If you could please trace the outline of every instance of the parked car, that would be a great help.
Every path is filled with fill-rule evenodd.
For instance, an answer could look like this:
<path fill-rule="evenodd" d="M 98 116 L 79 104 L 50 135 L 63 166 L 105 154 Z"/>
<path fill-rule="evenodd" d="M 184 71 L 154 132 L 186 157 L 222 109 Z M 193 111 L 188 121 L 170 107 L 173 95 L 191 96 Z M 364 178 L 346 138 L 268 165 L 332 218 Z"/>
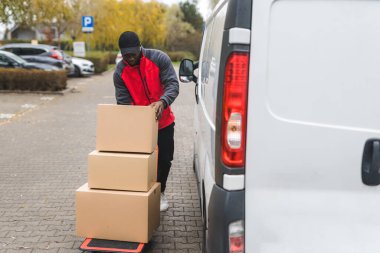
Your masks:
<path fill-rule="evenodd" d="M 120 51 L 119 51 L 116 57 L 115 62 L 116 66 L 122 59 L 122 56 Z"/>
<path fill-rule="evenodd" d="M 33 69 L 37 69 L 49 71 L 56 70 L 60 70 L 60 68 L 48 64 L 38 63 L 34 63 L 28 62 L 20 57 L 12 53 L 6 51 L 0 50 L 0 68 L 16 68 Z"/>
<path fill-rule="evenodd" d="M 72 57 L 72 61 L 75 67 L 75 71 L 74 75 L 78 77 L 82 76 L 86 76 L 93 75 L 95 70 L 94 68 L 94 64 L 90 61 L 85 59 L 74 57 Z"/>
<path fill-rule="evenodd" d="M 52 65 L 61 69 L 64 69 L 64 63 L 60 60 L 44 56 L 36 55 L 32 55 L 34 56 L 19 56 L 21 57 L 27 61 L 30 62 L 47 64 Z M 8 50 L 6 51 L 13 52 L 9 50 Z M 2 50 L 1 48 L 0 50 Z"/>
<path fill-rule="evenodd" d="M 59 50 L 62 55 L 63 59 L 63 62 L 64 60 L 66 67 L 67 65 L 67 71 L 69 76 L 71 76 L 75 74 L 75 65 L 73 64 L 72 57 L 69 55 L 65 53 L 63 52 L 65 51 Z"/>
<path fill-rule="evenodd" d="M 356 252 L 367 253 L 378 252 L 378 236 L 380 232 L 380 200 L 380 117 L 379 109 L 380 79 L 380 34 L 376 32 L 380 26 L 380 6 L 368 1 L 329 1 L 223 0 L 218 3 L 205 26 L 199 62 L 199 76 L 194 75 L 195 64 L 189 60 L 182 61 L 179 75 L 183 82 L 196 81 L 196 91 L 194 150 L 194 164 L 199 186 L 207 249 L 208 253 L 253 253 L 257 252 L 274 253 L 282 252 L 303 253 L 331 252 L 338 253 Z"/>
<path fill-rule="evenodd" d="M 35 45 L 27 43 L 10 43 L 12 44 L 7 44 L 0 47 L 0 50 L 4 50 L 15 54 L 30 62 L 37 62 L 41 63 L 50 64 L 61 68 L 66 70 L 69 76 L 70 75 L 74 74 L 75 69 L 73 63 L 72 65 L 71 59 L 65 59 L 61 50 L 54 46 L 47 45 L 41 44 Z"/>

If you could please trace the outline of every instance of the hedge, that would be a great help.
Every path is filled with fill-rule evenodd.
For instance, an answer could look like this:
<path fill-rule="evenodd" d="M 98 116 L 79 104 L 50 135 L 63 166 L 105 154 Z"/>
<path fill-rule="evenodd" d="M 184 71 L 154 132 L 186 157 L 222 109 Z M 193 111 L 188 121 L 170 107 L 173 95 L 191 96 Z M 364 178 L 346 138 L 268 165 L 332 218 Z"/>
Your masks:
<path fill-rule="evenodd" d="M 108 65 L 109 61 L 109 54 L 108 52 L 94 51 L 86 52 L 86 56 L 85 59 L 87 59 L 93 62 L 94 64 L 95 69 L 95 73 L 101 73 L 107 70 Z"/>
<path fill-rule="evenodd" d="M 16 69 L 6 69 L 0 68 L 0 90 L 18 90 L 41 91 L 57 91 L 65 89 L 67 85 L 67 73 L 64 71 L 50 71 L 38 70 Z"/>
<path fill-rule="evenodd" d="M 110 54 L 109 52 L 99 51 L 88 51 L 90 52 L 86 52 L 86 57 L 80 57 L 86 59 L 94 63 L 95 71 L 95 73 L 101 73 L 107 70 L 109 62 L 110 62 Z M 71 51 L 66 51 L 64 52 L 70 55 L 73 56 L 73 52 Z M 115 62 L 111 63 L 114 64 L 114 63 Z"/>
<path fill-rule="evenodd" d="M 115 52 L 109 52 L 109 64 L 115 64 L 115 61 L 118 53 L 117 51 Z"/>
<path fill-rule="evenodd" d="M 185 58 L 195 60 L 195 57 L 191 52 L 187 51 L 169 51 L 167 53 L 172 61 L 180 61 Z M 109 52 L 109 64 L 115 64 L 115 62 L 118 52 Z M 164 52 L 166 51 L 164 50 L 163 50 Z"/>
<path fill-rule="evenodd" d="M 86 52 L 86 57 L 83 57 L 93 62 L 95 67 L 95 73 L 101 73 L 107 70 L 108 64 L 115 64 L 115 60 L 117 55 L 117 52 L 98 51 L 88 51 L 90 52 Z M 172 61 L 180 61 L 185 58 L 195 60 L 195 57 L 191 52 L 187 51 L 169 51 L 167 53 Z M 72 51 L 65 51 L 65 52 L 70 55 L 74 55 Z"/>
<path fill-rule="evenodd" d="M 168 54 L 168 55 L 172 61 L 180 61 L 186 58 L 187 59 L 195 60 L 195 57 L 191 52 L 187 51 L 170 51 L 166 53 Z"/>

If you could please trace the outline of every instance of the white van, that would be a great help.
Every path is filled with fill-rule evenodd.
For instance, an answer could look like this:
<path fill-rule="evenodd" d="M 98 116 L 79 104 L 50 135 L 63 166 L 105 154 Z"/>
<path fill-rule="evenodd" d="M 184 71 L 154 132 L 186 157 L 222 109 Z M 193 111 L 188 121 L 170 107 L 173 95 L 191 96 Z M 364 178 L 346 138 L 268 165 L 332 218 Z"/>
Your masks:
<path fill-rule="evenodd" d="M 380 1 L 364 0 L 221 0 L 206 23 L 199 62 L 199 76 L 194 76 L 193 71 L 197 66 L 189 60 L 184 60 L 180 67 L 180 78 L 184 81 L 196 81 L 195 135 L 194 164 L 199 183 L 200 194 L 207 238 L 206 242 L 208 253 L 322 253 L 380 253 Z"/>

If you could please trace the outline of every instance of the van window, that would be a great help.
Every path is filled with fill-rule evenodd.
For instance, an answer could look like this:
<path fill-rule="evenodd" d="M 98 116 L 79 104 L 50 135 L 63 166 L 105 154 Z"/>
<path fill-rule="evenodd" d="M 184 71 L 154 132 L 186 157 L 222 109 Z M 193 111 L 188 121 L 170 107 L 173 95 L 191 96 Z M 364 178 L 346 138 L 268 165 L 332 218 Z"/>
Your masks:
<path fill-rule="evenodd" d="M 208 80 L 208 84 L 205 90 L 205 94 L 209 97 L 212 97 L 212 99 L 208 99 L 205 101 L 206 107 L 211 117 L 215 123 L 216 115 L 216 106 L 218 83 L 219 75 L 219 71 L 221 64 L 221 53 L 222 45 L 223 41 L 224 27 L 226 17 L 227 7 L 227 3 L 218 13 L 214 18 L 213 30 L 211 34 L 211 42 L 209 46 L 208 59 L 209 67 Z"/>
<path fill-rule="evenodd" d="M 208 51 L 211 38 L 211 35 L 213 22 L 210 22 L 207 26 L 206 24 L 206 28 L 204 32 L 204 36 L 202 46 L 201 56 L 200 60 L 201 64 L 201 82 L 206 83 L 208 82 L 208 68 L 209 70 L 208 64 L 209 66 L 208 57 Z"/>
<path fill-rule="evenodd" d="M 207 113 L 215 125 L 216 117 L 216 109 L 217 93 L 219 72 L 221 56 L 221 50 L 223 41 L 224 27 L 227 9 L 228 4 L 225 4 L 213 18 L 211 22 L 207 27 L 206 34 L 206 38 L 204 52 L 201 56 L 202 57 L 201 62 L 202 62 L 201 75 L 202 84 L 201 89 L 201 98 L 204 102 L 206 109 Z"/>

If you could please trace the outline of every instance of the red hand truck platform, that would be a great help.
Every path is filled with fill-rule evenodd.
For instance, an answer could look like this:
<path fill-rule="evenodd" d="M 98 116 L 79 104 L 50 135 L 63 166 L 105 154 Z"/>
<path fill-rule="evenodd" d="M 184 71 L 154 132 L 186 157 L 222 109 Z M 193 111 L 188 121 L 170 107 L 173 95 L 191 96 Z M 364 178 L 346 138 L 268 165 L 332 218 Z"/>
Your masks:
<path fill-rule="evenodd" d="M 141 253 L 145 245 L 144 243 L 127 242 L 123 241 L 119 241 L 107 240 L 91 238 L 86 238 L 82 244 L 79 248 L 80 250 L 85 251 L 99 252 L 126 253 Z"/>

